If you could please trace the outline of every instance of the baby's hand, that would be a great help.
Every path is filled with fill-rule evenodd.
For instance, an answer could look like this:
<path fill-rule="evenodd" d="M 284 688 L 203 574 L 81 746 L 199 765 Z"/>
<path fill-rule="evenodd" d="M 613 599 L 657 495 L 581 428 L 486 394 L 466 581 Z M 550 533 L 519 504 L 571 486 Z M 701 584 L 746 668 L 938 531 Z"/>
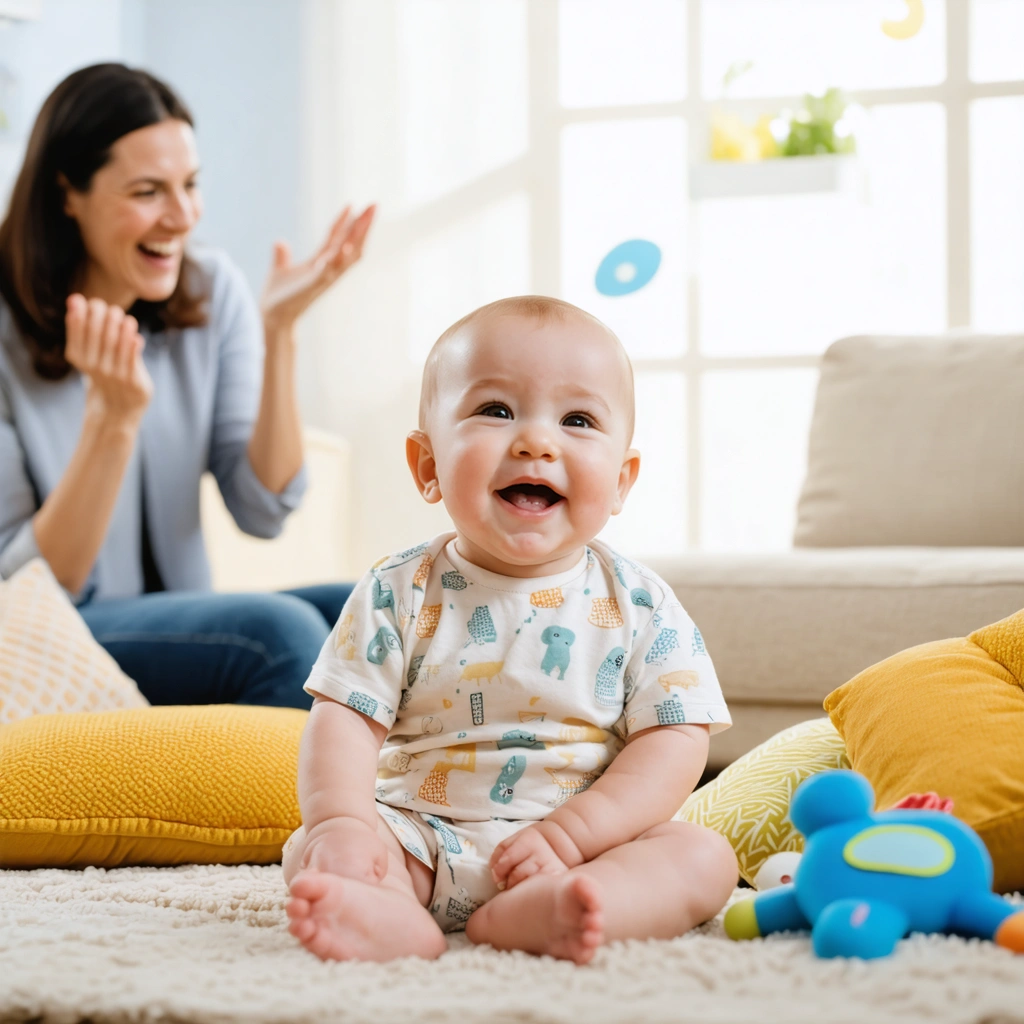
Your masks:
<path fill-rule="evenodd" d="M 360 819 L 348 817 L 331 818 L 315 827 L 308 833 L 299 871 L 309 869 L 351 878 L 375 885 L 380 883 L 388 872 L 388 849 L 377 832 Z"/>
<path fill-rule="evenodd" d="M 528 826 L 502 842 L 495 849 L 490 862 L 492 876 L 499 889 L 510 889 L 520 882 L 536 874 L 553 874 L 565 872 L 569 868 L 555 852 L 548 840 L 539 829 L 533 826 Z"/>

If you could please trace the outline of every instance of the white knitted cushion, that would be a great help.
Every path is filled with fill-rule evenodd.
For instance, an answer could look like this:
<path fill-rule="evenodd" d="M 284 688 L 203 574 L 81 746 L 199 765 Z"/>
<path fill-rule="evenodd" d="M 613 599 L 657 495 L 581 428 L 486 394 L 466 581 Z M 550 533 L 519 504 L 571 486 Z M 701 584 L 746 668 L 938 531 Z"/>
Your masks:
<path fill-rule="evenodd" d="M 43 560 L 37 558 L 23 567 L 8 580 L 0 582 L 0 725 L 36 714 L 144 707 L 149 705 L 132 680 L 124 674 L 111 656 L 98 644 Z"/>

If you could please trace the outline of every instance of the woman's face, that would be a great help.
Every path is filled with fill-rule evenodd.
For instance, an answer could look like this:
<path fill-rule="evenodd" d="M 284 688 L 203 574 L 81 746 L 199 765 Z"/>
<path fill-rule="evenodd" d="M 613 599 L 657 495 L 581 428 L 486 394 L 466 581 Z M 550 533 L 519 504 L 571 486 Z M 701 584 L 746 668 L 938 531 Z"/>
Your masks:
<path fill-rule="evenodd" d="M 94 174 L 87 192 L 65 186 L 65 213 L 78 223 L 86 253 L 86 263 L 74 285 L 88 297 L 97 297 L 127 309 L 138 299 L 160 301 L 170 297 L 177 285 L 186 239 L 203 212 L 197 181 L 198 163 L 193 130 L 184 120 L 168 119 L 122 136 L 112 146 L 110 160 Z"/>

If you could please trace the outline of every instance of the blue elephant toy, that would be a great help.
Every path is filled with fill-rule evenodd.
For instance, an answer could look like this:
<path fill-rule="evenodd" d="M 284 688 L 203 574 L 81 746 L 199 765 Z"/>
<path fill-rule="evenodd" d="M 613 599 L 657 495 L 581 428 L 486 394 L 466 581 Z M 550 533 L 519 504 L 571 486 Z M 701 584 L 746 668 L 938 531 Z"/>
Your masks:
<path fill-rule="evenodd" d="M 806 837 L 805 849 L 793 882 L 731 906 L 725 916 L 725 931 L 731 939 L 749 939 L 780 931 L 811 929 L 814 952 L 820 957 L 848 956 L 869 959 L 889 955 L 899 940 L 911 932 L 943 932 L 988 939 L 1019 953 L 1024 953 L 1024 911 L 991 892 L 993 873 L 990 855 L 975 832 L 950 814 L 925 810 L 895 810 L 873 813 L 874 793 L 866 778 L 853 771 L 828 771 L 808 778 L 796 789 L 789 813 L 794 826 Z"/>

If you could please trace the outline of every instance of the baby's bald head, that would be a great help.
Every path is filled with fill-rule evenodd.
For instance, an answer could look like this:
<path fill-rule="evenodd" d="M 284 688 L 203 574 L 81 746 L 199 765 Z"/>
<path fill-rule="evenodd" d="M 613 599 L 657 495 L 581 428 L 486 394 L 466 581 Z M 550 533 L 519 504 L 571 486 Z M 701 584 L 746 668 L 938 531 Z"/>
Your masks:
<path fill-rule="evenodd" d="M 632 438 L 635 414 L 633 373 L 631 363 L 617 336 L 598 319 L 573 304 L 548 296 L 527 295 L 501 299 L 476 309 L 445 330 L 432 347 L 424 366 L 419 411 L 419 428 L 428 432 L 430 415 L 446 377 L 445 361 L 472 344 L 484 327 L 502 319 L 524 319 L 539 324 L 563 325 L 576 328 L 575 336 L 579 344 L 611 346 L 622 372 L 614 387 L 625 403 L 628 422 L 627 445 Z"/>

